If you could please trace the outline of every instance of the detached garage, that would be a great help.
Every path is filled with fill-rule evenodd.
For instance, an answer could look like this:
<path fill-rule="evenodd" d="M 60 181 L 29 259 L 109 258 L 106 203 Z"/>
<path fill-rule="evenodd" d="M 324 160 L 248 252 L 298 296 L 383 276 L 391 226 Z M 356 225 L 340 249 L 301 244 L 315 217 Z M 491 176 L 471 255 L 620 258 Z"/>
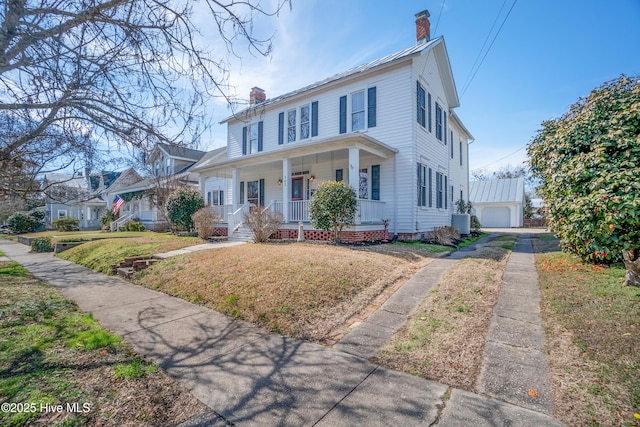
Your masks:
<path fill-rule="evenodd" d="M 523 223 L 525 199 L 524 190 L 524 178 L 513 178 L 511 179 L 502 179 L 470 182 L 469 198 L 473 205 L 477 217 L 483 227 L 492 228 L 505 228 L 522 227 Z"/>

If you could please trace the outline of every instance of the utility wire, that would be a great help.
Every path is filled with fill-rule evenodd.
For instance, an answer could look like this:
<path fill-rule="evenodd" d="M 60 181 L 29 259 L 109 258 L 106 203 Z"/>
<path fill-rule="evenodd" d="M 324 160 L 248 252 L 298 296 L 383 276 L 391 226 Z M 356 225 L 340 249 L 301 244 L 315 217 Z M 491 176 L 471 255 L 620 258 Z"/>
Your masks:
<path fill-rule="evenodd" d="M 442 0 L 441 6 L 436 23 L 433 33 L 435 36 L 437 33 L 437 31 L 442 14 L 445 2 L 445 0 Z"/>
<path fill-rule="evenodd" d="M 515 5 L 517 2 L 517 0 L 514 0 L 510 8 L 492 40 L 482 59 L 473 73 L 471 77 L 466 85 L 463 89 L 460 97 L 462 98 L 466 92 L 466 91 L 475 77 L 487 56 L 492 47 L 494 43 L 501 31 Z"/>
<path fill-rule="evenodd" d="M 523 146 L 519 148 L 515 151 L 501 158 L 496 160 L 476 169 L 484 169 L 487 167 L 497 163 L 510 157 L 516 154 L 528 146 L 526 145 Z"/>

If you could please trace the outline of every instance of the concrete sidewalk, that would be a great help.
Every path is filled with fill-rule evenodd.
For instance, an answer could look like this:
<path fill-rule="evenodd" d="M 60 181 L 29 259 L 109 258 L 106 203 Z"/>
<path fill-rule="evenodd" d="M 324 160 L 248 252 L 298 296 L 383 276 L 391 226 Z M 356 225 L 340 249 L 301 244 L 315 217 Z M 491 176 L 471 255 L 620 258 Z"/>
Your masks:
<path fill-rule="evenodd" d="M 189 425 L 224 425 L 228 422 L 243 426 L 300 426 L 315 425 L 338 426 L 436 425 L 443 426 L 562 426 L 560 422 L 546 415 L 492 398 L 454 389 L 442 384 L 379 367 L 360 357 L 318 345 L 269 333 L 239 320 L 231 319 L 219 313 L 158 292 L 137 286 L 113 276 L 107 276 L 46 254 L 28 254 L 29 247 L 0 239 L 0 250 L 39 277 L 59 289 L 68 297 L 76 301 L 81 309 L 92 313 L 100 323 L 132 344 L 139 352 L 148 356 L 187 386 L 195 396 L 223 417 L 226 422 L 214 415 L 204 414 Z"/>

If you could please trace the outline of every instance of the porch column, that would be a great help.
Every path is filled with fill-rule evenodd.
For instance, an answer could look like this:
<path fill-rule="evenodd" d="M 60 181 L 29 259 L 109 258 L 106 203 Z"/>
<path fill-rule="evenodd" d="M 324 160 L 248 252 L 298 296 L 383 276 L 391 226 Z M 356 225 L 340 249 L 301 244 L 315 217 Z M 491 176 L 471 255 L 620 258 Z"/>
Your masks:
<path fill-rule="evenodd" d="M 349 147 L 349 183 L 356 193 L 356 197 L 359 201 L 359 184 L 360 180 L 359 173 L 360 168 L 359 165 L 359 153 L 360 149 L 357 147 Z M 360 223 L 360 219 L 358 214 L 356 214 L 355 222 L 358 224 Z"/>
<path fill-rule="evenodd" d="M 357 147 L 349 147 L 349 183 L 355 191 L 357 196 L 359 196 L 359 157 L 359 153 L 360 149 Z"/>
<path fill-rule="evenodd" d="M 199 183 L 199 191 L 201 195 L 204 199 L 205 201 L 205 205 L 207 204 L 206 185 L 206 181 L 207 177 L 202 175 L 203 174 L 199 174 L 199 179 L 198 177 Z"/>
<path fill-rule="evenodd" d="M 285 223 L 289 223 L 289 211 L 290 199 L 291 195 L 290 193 L 291 171 L 291 159 L 285 158 L 282 162 L 282 196 L 283 204 L 282 208 L 283 220 Z"/>
<path fill-rule="evenodd" d="M 239 180 L 238 182 L 239 174 L 237 168 L 233 168 L 232 171 L 232 202 L 233 210 L 237 209 L 238 208 L 240 203 L 239 196 Z"/>

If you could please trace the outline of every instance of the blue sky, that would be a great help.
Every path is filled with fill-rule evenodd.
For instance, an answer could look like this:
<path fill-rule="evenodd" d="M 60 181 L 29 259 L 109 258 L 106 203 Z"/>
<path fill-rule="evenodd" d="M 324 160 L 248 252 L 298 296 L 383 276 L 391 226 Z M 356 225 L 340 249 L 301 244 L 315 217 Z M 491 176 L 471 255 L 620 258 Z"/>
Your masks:
<path fill-rule="evenodd" d="M 595 87 L 624 73 L 628 75 L 640 75 L 640 0 L 515 0 L 473 0 L 383 1 L 361 0 L 293 0 L 292 9 L 285 8 L 277 18 L 261 18 L 255 23 L 258 34 L 273 34 L 274 51 L 270 58 L 254 57 L 240 49 L 241 60 L 234 60 L 229 77 L 238 97 L 247 99 L 251 86 L 264 88 L 269 99 L 345 70 L 403 49 L 415 44 L 415 13 L 427 9 L 431 12 L 431 36 L 444 36 L 461 104 L 456 111 L 476 140 L 470 147 L 470 168 L 489 172 L 507 165 L 516 166 L 526 159 L 526 145 L 535 134 L 543 120 L 559 116 L 581 96 L 585 96 Z M 225 145 L 226 128 L 217 124 L 201 148 L 211 149 Z M 230 109 L 220 102 L 215 102 L 211 111 L 216 122 L 230 115 Z M 502 24 L 500 31 L 465 92 L 465 85 Z"/>

